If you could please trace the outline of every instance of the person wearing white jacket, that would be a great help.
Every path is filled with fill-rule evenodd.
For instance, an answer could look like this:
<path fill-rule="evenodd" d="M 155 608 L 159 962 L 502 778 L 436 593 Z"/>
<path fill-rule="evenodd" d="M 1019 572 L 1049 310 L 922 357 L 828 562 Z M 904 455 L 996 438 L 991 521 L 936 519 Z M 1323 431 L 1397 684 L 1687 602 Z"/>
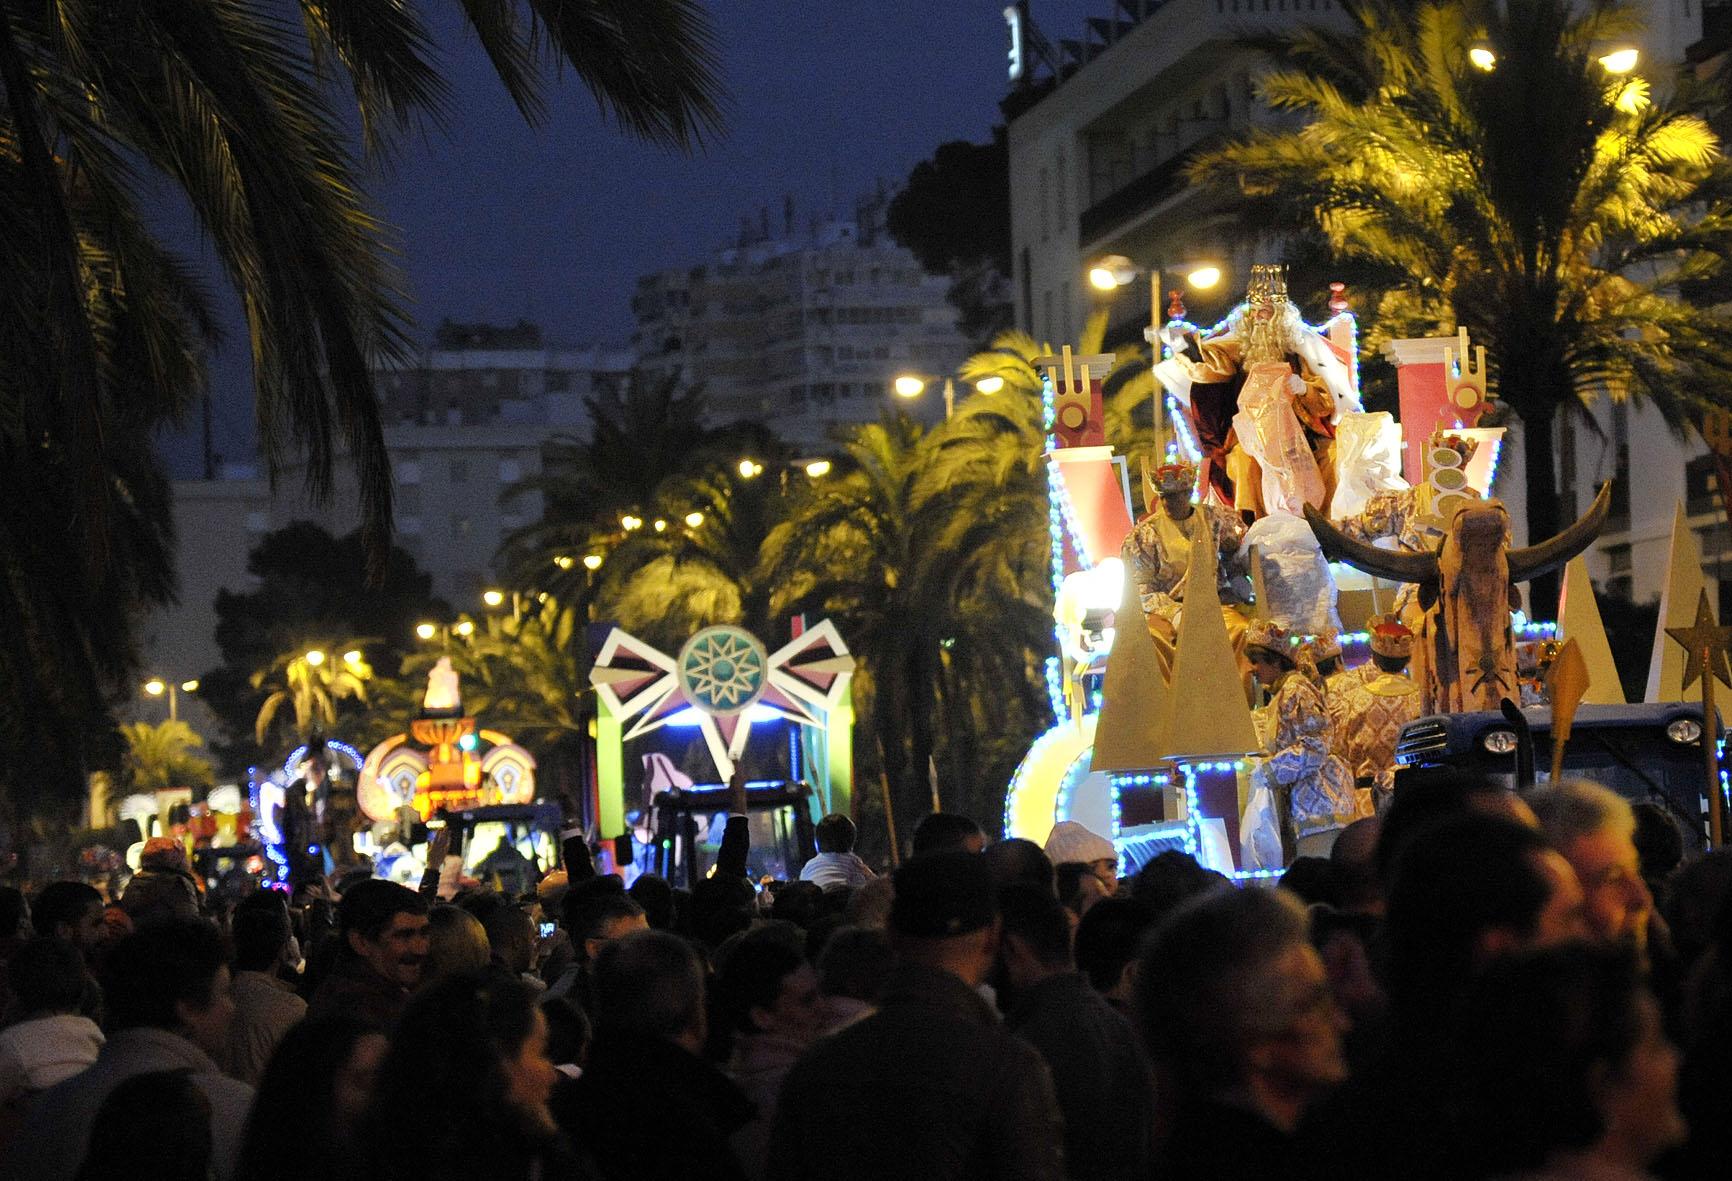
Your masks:
<path fill-rule="evenodd" d="M 27 942 L 13 957 L 8 967 L 16 1014 L 21 1018 L 0 1033 L 0 1108 L 11 1106 L 82 1071 L 95 1062 L 105 1039 L 96 1024 L 78 1012 L 91 986 L 79 949 L 67 940 L 42 937 Z"/>

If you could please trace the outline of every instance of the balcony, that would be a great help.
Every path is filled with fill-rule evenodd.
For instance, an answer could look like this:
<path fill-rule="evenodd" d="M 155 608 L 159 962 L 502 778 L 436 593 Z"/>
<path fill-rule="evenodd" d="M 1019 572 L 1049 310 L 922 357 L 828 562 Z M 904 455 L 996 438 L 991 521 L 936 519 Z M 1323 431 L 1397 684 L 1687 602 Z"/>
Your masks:
<path fill-rule="evenodd" d="M 1108 236 L 1156 206 L 1185 190 L 1189 185 L 1185 173 L 1192 161 L 1221 143 L 1225 137 L 1222 132 L 1214 132 L 1202 138 L 1083 211 L 1079 218 L 1079 241 L 1086 247 Z"/>

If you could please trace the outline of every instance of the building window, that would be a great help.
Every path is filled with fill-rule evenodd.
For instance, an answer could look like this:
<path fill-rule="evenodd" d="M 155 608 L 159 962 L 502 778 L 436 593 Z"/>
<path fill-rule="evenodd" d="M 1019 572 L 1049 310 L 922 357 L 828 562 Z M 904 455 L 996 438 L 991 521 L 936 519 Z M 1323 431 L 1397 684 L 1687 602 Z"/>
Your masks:
<path fill-rule="evenodd" d="M 248 531 L 254 533 L 264 533 L 268 527 L 268 518 L 265 512 L 256 510 L 247 512 L 246 519 L 246 526 Z"/>
<path fill-rule="evenodd" d="M 394 465 L 394 474 L 396 482 L 399 486 L 405 486 L 419 484 L 421 479 L 421 470 L 419 460 L 412 458 L 400 458 Z"/>
<path fill-rule="evenodd" d="M 449 482 L 453 484 L 459 484 L 467 482 L 468 476 L 468 460 L 460 458 L 454 458 L 449 461 Z"/>
<path fill-rule="evenodd" d="M 521 466 L 517 458 L 502 458 L 499 463 L 499 484 L 507 486 L 517 484 L 522 478 Z"/>
<path fill-rule="evenodd" d="M 1604 551 L 1609 563 L 1609 570 L 1612 575 L 1632 573 L 1633 568 L 1632 547 L 1627 544 L 1607 546 Z"/>
<path fill-rule="evenodd" d="M 398 488 L 395 499 L 395 508 L 406 513 L 417 512 L 421 507 L 420 489 L 419 485 L 409 485 Z"/>

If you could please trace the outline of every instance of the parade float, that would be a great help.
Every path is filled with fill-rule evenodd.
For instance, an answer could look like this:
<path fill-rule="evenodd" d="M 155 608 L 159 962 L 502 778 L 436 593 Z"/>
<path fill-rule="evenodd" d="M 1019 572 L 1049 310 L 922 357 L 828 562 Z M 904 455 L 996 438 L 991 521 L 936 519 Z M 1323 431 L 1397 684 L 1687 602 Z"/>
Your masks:
<path fill-rule="evenodd" d="M 672 656 L 618 628 L 608 631 L 589 674 L 597 692 L 596 750 L 600 831 L 631 834 L 632 855 L 619 857 L 627 877 L 646 870 L 687 885 L 705 874 L 704 857 L 718 844 L 727 813 L 726 785 L 737 771 L 767 771 L 746 780 L 747 815 L 751 826 L 751 872 L 788 879 L 814 851 L 813 826 L 825 813 L 849 813 L 852 794 L 852 657 L 833 623 L 826 620 L 809 627 L 796 618 L 791 640 L 773 651 L 746 629 L 725 624 L 699 630 Z M 627 775 L 627 746 L 638 756 L 631 777 Z"/>
<path fill-rule="evenodd" d="M 1101 386 L 1112 356 L 1038 358 L 1045 404 L 1055 650 L 1047 666 L 1054 725 L 1036 740 L 1016 771 L 1006 797 L 1005 833 L 1042 842 L 1057 821 L 1076 820 L 1113 839 L 1127 873 L 1164 849 L 1182 849 L 1235 878 L 1276 877 L 1297 852 L 1325 851 L 1334 831 L 1385 802 L 1400 774 L 1449 765 L 1533 779 L 1515 760 L 1557 752 L 1538 772 L 1593 774 L 1632 795 L 1665 799 L 1690 826 L 1720 836 L 1718 808 L 1702 808 L 1704 774 L 1718 781 L 1712 710 L 1682 702 L 1687 669 L 1718 671 L 1697 609 L 1702 565 L 1681 522 L 1674 549 L 1648 697 L 1654 708 L 1626 707 L 1581 555 L 1604 528 L 1610 500 L 1605 488 L 1582 519 L 1556 536 L 1514 548 L 1497 481 L 1505 428 L 1485 421 L 1495 407 L 1484 354 L 1465 334 L 1389 342 L 1401 415 L 1366 411 L 1360 400 L 1357 327 L 1338 283 L 1324 324 L 1306 324 L 1286 295 L 1284 268 L 1256 266 L 1244 303 L 1211 329 L 1160 317 L 1157 289 L 1148 336 L 1156 356 L 1155 453 L 1138 458 L 1144 513 L 1134 512 L 1129 465 L 1104 436 Z M 1531 621 L 1520 611 L 1520 583 L 1565 567 L 1560 623 Z"/>

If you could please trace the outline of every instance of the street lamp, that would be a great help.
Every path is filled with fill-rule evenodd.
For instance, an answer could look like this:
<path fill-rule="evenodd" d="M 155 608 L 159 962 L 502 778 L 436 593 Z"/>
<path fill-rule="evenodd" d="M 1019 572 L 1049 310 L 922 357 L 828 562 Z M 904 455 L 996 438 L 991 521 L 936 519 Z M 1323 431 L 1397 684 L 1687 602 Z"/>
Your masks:
<path fill-rule="evenodd" d="M 195 693 L 201 684 L 197 679 L 189 679 L 176 683 L 160 677 L 151 677 L 140 686 L 144 693 L 153 697 L 160 697 L 166 694 L 169 706 L 169 721 L 178 721 L 178 692 Z"/>
<path fill-rule="evenodd" d="M 704 514 L 700 511 L 694 511 L 685 515 L 684 521 L 688 528 L 695 529 L 701 527 L 704 522 L 705 518 Z"/>
<path fill-rule="evenodd" d="M 830 473 L 833 467 L 832 462 L 826 459 L 816 459 L 808 462 L 804 465 L 804 471 L 809 478 L 818 479 Z"/>
<path fill-rule="evenodd" d="M 1640 49 L 1624 42 L 1607 40 L 1593 42 L 1588 51 L 1606 73 L 1620 76 L 1633 72 L 1640 63 Z M 1481 71 L 1490 72 L 1497 67 L 1498 58 L 1488 39 L 1478 38 L 1470 45 L 1467 56 L 1470 64 Z"/>
<path fill-rule="evenodd" d="M 942 381 L 945 415 L 947 421 L 953 417 L 955 400 L 954 379 L 949 376 L 940 377 L 912 372 L 897 374 L 892 383 L 892 389 L 896 395 L 905 399 L 912 399 L 920 396 L 932 381 Z M 1003 389 L 1003 377 L 989 376 L 974 384 L 977 392 L 990 395 Z"/>
<path fill-rule="evenodd" d="M 754 479 L 765 471 L 764 465 L 749 457 L 741 459 L 738 465 L 738 470 L 741 477 L 745 479 Z"/>
<path fill-rule="evenodd" d="M 326 661 L 326 655 L 322 650 L 312 649 L 305 653 L 304 658 L 307 664 L 311 667 L 319 667 Z"/>
<path fill-rule="evenodd" d="M 599 554 L 592 553 L 585 556 L 582 561 L 586 569 L 592 572 L 600 568 L 603 563 L 603 557 Z"/>
<path fill-rule="evenodd" d="M 497 589 L 486 589 L 482 595 L 483 603 L 490 608 L 497 608 L 503 605 L 505 598 L 504 592 Z M 561 558 L 556 558 L 554 563 L 563 569 L 569 567 L 569 559 L 564 559 L 564 564 L 561 564 Z"/>
<path fill-rule="evenodd" d="M 1123 255 L 1109 255 L 1100 259 L 1089 269 L 1088 278 L 1091 286 L 1104 293 L 1112 293 L 1134 281 L 1140 274 L 1148 273 L 1151 285 L 1151 320 L 1158 325 L 1161 317 L 1161 275 L 1168 274 L 1180 277 L 1185 285 L 1196 291 L 1210 290 L 1222 279 L 1222 270 L 1218 265 L 1201 261 L 1185 263 L 1173 268 L 1159 263 L 1146 268 L 1140 267 Z M 1181 287 L 1174 287 L 1170 293 L 1171 301 L 1166 310 L 1166 317 L 1176 319 L 1185 316 Z"/>

